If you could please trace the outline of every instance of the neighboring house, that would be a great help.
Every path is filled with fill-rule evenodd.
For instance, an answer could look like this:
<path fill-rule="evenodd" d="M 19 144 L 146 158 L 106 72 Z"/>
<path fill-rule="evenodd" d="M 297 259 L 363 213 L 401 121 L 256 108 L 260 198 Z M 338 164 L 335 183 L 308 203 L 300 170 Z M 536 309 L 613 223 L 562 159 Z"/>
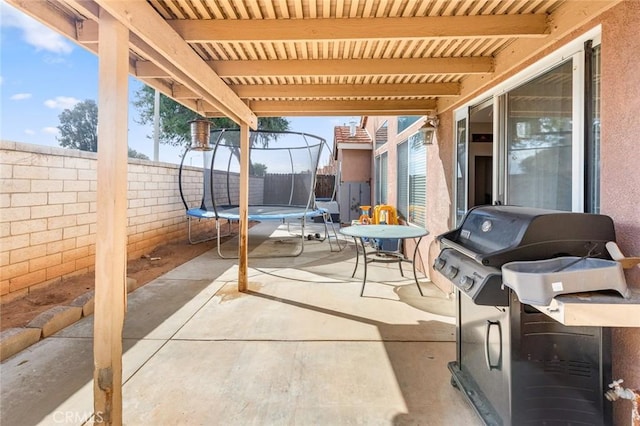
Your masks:
<path fill-rule="evenodd" d="M 340 222 L 349 223 L 360 216 L 360 205 L 371 205 L 371 175 L 372 165 L 371 160 L 372 140 L 368 132 L 360 126 L 352 122 L 350 126 L 335 126 L 334 131 L 334 157 L 338 163 L 339 177 L 337 192 L 337 198 L 340 208 Z"/>
<path fill-rule="evenodd" d="M 530 58 L 526 65 L 505 78 L 493 82 L 469 81 L 479 87 L 472 95 L 448 105 L 443 102 L 439 107 L 437 141 L 432 145 L 421 144 L 419 129 L 427 117 L 367 117 L 362 120 L 368 133 L 376 136 L 372 155 L 374 183 L 372 189 L 373 202 L 393 204 L 408 222 L 424 226 L 430 231 L 429 238 L 422 239 L 422 265 L 444 291 L 452 291 L 448 280 L 439 280 L 431 265 L 439 250 L 433 239 L 441 233 L 456 226 L 471 206 L 496 202 L 570 211 L 602 213 L 610 216 L 615 223 L 617 243 L 629 256 L 640 254 L 640 157 L 637 147 L 640 130 L 640 75 L 636 72 L 640 65 L 640 39 L 636 30 L 640 25 L 640 9 L 637 2 L 623 2 L 561 40 L 543 54 Z M 613 336 L 614 376 L 635 384 L 640 381 L 638 358 L 640 335 L 638 328 L 614 328 Z M 625 271 L 628 286 L 640 290 L 640 267 Z"/>

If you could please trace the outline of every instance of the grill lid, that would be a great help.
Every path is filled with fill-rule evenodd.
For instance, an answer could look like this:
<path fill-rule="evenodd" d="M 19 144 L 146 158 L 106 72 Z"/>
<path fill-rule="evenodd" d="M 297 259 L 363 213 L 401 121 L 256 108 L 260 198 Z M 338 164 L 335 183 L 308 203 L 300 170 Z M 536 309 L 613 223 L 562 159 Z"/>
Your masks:
<path fill-rule="evenodd" d="M 590 253 L 592 257 L 608 258 L 607 252 L 604 246 L 608 241 L 615 241 L 615 234 L 613 222 L 610 217 L 604 215 L 558 211 L 516 206 L 478 206 L 469 210 L 458 228 L 437 237 L 443 247 L 451 247 L 484 265 L 500 267 L 507 262 L 517 260 L 536 260 L 562 256 L 584 256 Z"/>

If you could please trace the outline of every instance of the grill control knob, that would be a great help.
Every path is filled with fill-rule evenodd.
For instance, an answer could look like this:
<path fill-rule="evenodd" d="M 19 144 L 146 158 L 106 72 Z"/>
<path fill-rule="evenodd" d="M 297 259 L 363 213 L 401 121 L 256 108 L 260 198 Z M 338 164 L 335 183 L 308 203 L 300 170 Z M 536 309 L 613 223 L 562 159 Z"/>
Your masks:
<path fill-rule="evenodd" d="M 445 274 L 449 279 L 453 279 L 458 273 L 459 269 L 456 267 L 451 265 L 451 266 L 448 267 L 445 273 Z"/>
<path fill-rule="evenodd" d="M 475 284 L 475 280 L 474 279 L 466 275 L 462 277 L 460 281 L 461 289 L 465 291 L 469 291 L 474 285 Z"/>
<path fill-rule="evenodd" d="M 442 270 L 444 267 L 446 263 L 446 261 L 445 260 L 439 257 L 435 259 L 434 264 L 434 268 L 437 270 Z"/>

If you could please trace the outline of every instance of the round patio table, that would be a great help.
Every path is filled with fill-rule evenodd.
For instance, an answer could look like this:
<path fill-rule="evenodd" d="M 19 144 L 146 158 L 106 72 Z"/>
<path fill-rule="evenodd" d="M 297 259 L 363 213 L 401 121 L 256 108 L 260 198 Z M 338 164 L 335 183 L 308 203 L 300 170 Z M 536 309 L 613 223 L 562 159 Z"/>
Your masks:
<path fill-rule="evenodd" d="M 360 296 L 363 295 L 367 277 L 367 264 L 372 262 L 391 263 L 398 263 L 399 268 L 402 276 L 404 276 L 401 264 L 405 262 L 411 263 L 413 267 L 414 280 L 421 296 L 424 296 L 418 281 L 416 272 L 415 259 L 422 236 L 428 235 L 428 231 L 421 227 L 410 225 L 406 226 L 400 225 L 353 225 L 347 227 L 341 228 L 339 232 L 347 236 L 351 236 L 356 243 L 356 262 L 352 277 L 354 277 L 358 267 L 359 262 L 360 252 L 362 251 L 364 262 L 364 274 Z M 365 245 L 365 240 L 372 239 L 398 239 L 403 240 L 409 238 L 414 239 L 418 239 L 411 259 L 407 258 L 401 251 L 394 251 L 378 250 L 367 252 Z M 360 243 L 358 246 L 358 239 Z"/>

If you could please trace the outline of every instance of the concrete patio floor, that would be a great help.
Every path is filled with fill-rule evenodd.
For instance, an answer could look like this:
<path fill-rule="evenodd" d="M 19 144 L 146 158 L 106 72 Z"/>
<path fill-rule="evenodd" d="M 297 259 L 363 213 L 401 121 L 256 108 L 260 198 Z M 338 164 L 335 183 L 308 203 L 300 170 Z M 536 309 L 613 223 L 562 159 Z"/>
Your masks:
<path fill-rule="evenodd" d="M 420 296 L 412 278 L 402 278 L 395 265 L 371 263 L 364 297 L 360 297 L 362 269 L 351 279 L 356 254 L 352 241 L 342 252 L 330 252 L 328 242 L 306 241 L 303 255 L 293 258 L 250 259 L 250 292 L 237 293 L 237 261 L 220 259 L 215 249 L 177 268 L 130 294 L 124 330 L 123 385 L 123 418 L 126 425 L 326 425 L 359 424 L 482 425 L 459 391 L 452 387 L 446 364 L 455 358 L 454 302 L 423 278 L 421 286 L 426 297 Z M 93 317 L 88 317 L 3 362 L 0 369 L 1 390 L 0 425 L 81 424 L 93 413 L 92 350 Z M 288 234 L 275 224 L 263 223 L 251 229 L 250 245 L 255 253 L 284 253 L 295 249 L 297 242 L 266 236 Z M 225 245 L 232 253 L 237 248 L 237 242 L 231 240 Z"/>

